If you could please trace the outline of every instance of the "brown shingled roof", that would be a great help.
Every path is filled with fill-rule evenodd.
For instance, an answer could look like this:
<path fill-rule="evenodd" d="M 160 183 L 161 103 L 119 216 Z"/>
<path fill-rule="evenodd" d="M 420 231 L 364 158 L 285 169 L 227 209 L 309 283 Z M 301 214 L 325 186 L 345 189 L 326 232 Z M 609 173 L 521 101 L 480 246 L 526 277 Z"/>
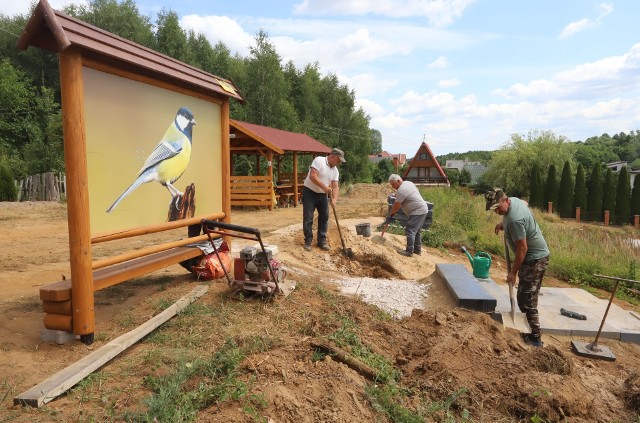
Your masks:
<path fill-rule="evenodd" d="M 232 151 L 234 145 L 241 143 L 243 138 L 245 139 L 250 138 L 259 142 L 279 154 L 283 154 L 287 152 L 322 153 L 331 153 L 331 148 L 325 145 L 305 134 L 290 132 L 282 130 L 241 121 L 230 119 L 230 126 L 233 128 L 231 133 L 235 133 L 235 137 L 232 141 Z"/>

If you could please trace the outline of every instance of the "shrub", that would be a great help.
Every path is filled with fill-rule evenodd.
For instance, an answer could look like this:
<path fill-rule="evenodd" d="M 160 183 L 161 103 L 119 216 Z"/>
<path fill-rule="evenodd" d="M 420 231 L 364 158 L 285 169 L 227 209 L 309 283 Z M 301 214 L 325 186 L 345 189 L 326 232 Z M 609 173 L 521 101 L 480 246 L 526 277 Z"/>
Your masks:
<path fill-rule="evenodd" d="M 0 162 L 0 201 L 17 201 L 17 192 L 13 177 L 8 167 L 4 163 Z"/>

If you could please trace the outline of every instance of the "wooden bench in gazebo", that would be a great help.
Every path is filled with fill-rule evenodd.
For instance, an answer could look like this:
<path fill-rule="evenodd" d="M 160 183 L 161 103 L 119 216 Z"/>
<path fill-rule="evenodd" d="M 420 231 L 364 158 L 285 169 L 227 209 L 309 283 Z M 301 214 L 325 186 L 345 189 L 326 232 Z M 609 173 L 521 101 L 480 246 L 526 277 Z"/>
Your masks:
<path fill-rule="evenodd" d="M 278 129 L 230 119 L 230 145 L 231 159 L 233 168 L 234 156 L 255 156 L 255 174 L 266 173 L 270 178 L 274 178 L 276 195 L 281 195 L 277 200 L 281 205 L 290 205 L 297 206 L 300 202 L 303 182 L 307 175 L 306 169 L 300 172 L 306 166 L 299 168 L 298 158 L 302 155 L 310 156 L 311 160 L 316 156 L 330 153 L 331 148 L 315 140 L 306 134 L 290 132 Z M 266 161 L 267 167 L 265 172 L 260 171 L 261 161 Z M 286 169 L 292 172 L 284 172 L 283 160 L 287 160 Z"/>
<path fill-rule="evenodd" d="M 231 206 L 244 206 L 267 207 L 272 210 L 279 198 L 274 191 L 273 183 L 270 176 L 235 176 L 230 176 Z"/>

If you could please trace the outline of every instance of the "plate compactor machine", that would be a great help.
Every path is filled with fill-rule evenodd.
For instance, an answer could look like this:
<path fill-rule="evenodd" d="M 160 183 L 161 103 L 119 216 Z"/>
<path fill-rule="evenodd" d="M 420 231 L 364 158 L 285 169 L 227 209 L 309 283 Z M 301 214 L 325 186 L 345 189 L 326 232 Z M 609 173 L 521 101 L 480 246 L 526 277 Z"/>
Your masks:
<path fill-rule="evenodd" d="M 279 261 L 273 257 L 275 248 L 271 246 L 265 247 L 258 229 L 205 219 L 201 223 L 205 234 L 207 234 L 215 253 L 219 260 L 219 253 L 213 239 L 212 234 L 222 235 L 258 241 L 260 247 L 246 247 L 241 250 L 239 257 L 234 259 L 233 280 L 231 277 L 229 269 L 223 268 L 227 280 L 233 291 L 231 296 L 243 293 L 263 296 L 288 295 L 295 286 L 290 283 L 284 283 L 287 272 Z"/>

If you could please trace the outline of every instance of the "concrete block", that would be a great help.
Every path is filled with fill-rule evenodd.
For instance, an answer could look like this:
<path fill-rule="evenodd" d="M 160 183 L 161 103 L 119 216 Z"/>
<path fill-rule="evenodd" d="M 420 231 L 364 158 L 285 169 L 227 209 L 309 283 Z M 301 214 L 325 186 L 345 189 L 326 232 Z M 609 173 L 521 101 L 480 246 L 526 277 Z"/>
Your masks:
<path fill-rule="evenodd" d="M 640 344 L 640 332 L 624 332 L 620 333 L 620 340 L 623 342 L 627 342 L 631 343 Z"/>
<path fill-rule="evenodd" d="M 495 311 L 497 301 L 477 279 L 471 275 L 464 265 L 460 264 L 441 264 L 436 264 L 436 271 L 444 280 L 449 290 L 457 301 L 458 306 L 471 310 L 485 312 L 491 312 Z"/>
<path fill-rule="evenodd" d="M 567 336 L 571 336 L 571 329 L 566 328 L 546 327 L 541 327 L 541 332 L 546 335 Z"/>
<path fill-rule="evenodd" d="M 74 333 L 58 330 L 53 330 L 44 328 L 41 333 L 41 341 L 46 342 L 54 342 L 57 344 L 61 345 L 76 339 L 76 337 Z"/>
<path fill-rule="evenodd" d="M 578 337 L 584 337 L 596 339 L 595 338 L 597 334 L 597 330 L 579 330 L 573 329 L 571 332 L 571 336 Z M 616 331 L 605 330 L 605 327 L 600 334 L 600 338 L 603 338 L 616 340 L 620 340 L 620 332 Z"/>

